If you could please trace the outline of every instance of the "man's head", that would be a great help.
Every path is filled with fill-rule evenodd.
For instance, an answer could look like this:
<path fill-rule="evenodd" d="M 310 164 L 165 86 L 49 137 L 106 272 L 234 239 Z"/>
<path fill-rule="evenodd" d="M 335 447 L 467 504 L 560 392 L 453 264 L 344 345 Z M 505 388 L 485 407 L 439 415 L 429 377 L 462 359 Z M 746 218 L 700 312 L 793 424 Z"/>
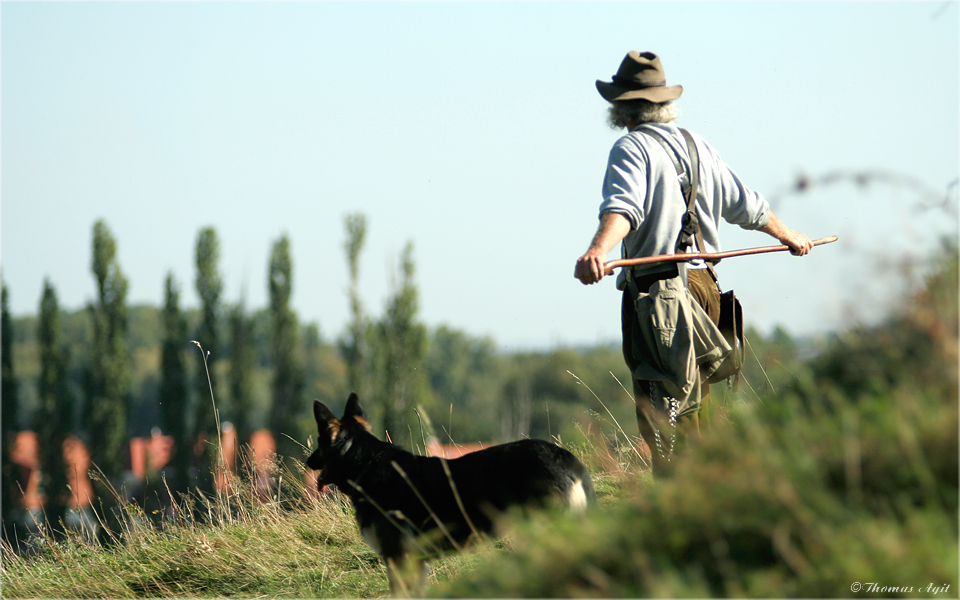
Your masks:
<path fill-rule="evenodd" d="M 596 85 L 600 95 L 611 103 L 608 118 L 609 125 L 614 129 L 625 128 L 630 129 L 647 122 L 665 123 L 677 119 L 677 113 L 672 101 L 680 97 L 683 89 L 680 85 L 666 87 L 665 73 L 657 55 L 653 53 L 631 51 L 626 55 L 611 82 L 596 81 Z"/>

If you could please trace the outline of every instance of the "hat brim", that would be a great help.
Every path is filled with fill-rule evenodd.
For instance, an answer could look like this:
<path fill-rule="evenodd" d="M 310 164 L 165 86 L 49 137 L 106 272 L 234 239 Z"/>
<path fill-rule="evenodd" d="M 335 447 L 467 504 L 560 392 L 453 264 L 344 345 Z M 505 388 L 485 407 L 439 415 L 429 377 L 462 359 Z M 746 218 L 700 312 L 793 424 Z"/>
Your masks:
<path fill-rule="evenodd" d="M 649 87 L 642 89 L 629 89 L 616 84 L 597 80 L 596 85 L 598 91 L 603 98 L 610 102 L 628 100 L 641 99 L 657 103 L 665 102 L 677 99 L 681 96 L 683 89 L 682 85 Z"/>

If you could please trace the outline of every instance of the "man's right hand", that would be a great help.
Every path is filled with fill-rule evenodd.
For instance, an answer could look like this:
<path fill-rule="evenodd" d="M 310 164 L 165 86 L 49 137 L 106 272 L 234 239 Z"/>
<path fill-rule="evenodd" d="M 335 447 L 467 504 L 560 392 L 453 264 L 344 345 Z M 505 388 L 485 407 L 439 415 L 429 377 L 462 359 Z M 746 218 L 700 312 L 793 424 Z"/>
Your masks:
<path fill-rule="evenodd" d="M 577 260 L 574 277 L 578 279 L 585 285 L 593 284 L 601 280 L 604 276 L 604 266 L 606 257 L 610 250 L 624 238 L 630 231 L 630 223 L 624 216 L 618 213 L 608 212 L 602 215 L 599 227 L 586 253 Z"/>
<path fill-rule="evenodd" d="M 601 280 L 604 275 L 605 256 L 591 250 L 578 259 L 575 268 L 574 277 L 578 279 L 585 285 L 593 284 Z"/>

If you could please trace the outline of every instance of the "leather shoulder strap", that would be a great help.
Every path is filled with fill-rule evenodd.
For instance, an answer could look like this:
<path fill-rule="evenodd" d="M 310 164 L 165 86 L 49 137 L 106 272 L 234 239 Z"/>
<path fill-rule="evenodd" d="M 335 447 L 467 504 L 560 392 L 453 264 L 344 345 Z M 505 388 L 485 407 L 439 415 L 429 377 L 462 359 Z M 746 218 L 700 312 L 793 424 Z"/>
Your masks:
<path fill-rule="evenodd" d="M 684 129 L 679 129 L 686 142 L 688 151 L 690 157 L 691 171 L 688 175 L 690 183 L 687 199 L 687 211 L 694 210 L 699 183 L 699 154 L 694 140 L 689 132 Z M 701 252 L 705 250 L 701 244 Z"/>
<path fill-rule="evenodd" d="M 696 196 L 699 184 L 699 165 L 700 167 L 699 155 L 696 144 L 691 134 L 685 128 L 680 130 L 686 142 L 691 163 L 690 184 L 691 193 L 688 197 L 688 215 L 695 215 L 695 208 Z M 697 245 L 701 252 L 707 252 L 704 242 L 701 229 L 698 224 L 695 233 L 695 237 Z M 715 283 L 719 286 L 718 278 L 712 262 L 706 260 L 706 266 L 708 271 Z"/>

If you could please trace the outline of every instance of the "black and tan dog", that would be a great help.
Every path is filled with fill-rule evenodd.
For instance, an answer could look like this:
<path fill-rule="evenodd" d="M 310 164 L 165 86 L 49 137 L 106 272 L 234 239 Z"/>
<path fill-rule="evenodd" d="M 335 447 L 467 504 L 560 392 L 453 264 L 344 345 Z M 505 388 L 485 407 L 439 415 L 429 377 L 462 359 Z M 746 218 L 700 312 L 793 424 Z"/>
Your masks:
<path fill-rule="evenodd" d="M 363 537 L 385 562 L 392 592 L 407 593 L 421 589 L 424 582 L 422 559 L 441 551 L 461 548 L 474 534 L 495 533 L 495 518 L 514 507 L 545 507 L 552 504 L 582 509 L 593 499 L 594 491 L 588 470 L 572 453 L 551 443 L 531 439 L 495 446 L 450 460 L 416 455 L 374 437 L 356 395 L 352 393 L 340 420 L 321 402 L 314 402 L 314 413 L 319 429 L 318 448 L 307 460 L 307 466 L 319 472 L 318 487 L 332 483 L 352 501 Z M 415 581 L 411 582 L 403 574 L 413 574 Z"/>

